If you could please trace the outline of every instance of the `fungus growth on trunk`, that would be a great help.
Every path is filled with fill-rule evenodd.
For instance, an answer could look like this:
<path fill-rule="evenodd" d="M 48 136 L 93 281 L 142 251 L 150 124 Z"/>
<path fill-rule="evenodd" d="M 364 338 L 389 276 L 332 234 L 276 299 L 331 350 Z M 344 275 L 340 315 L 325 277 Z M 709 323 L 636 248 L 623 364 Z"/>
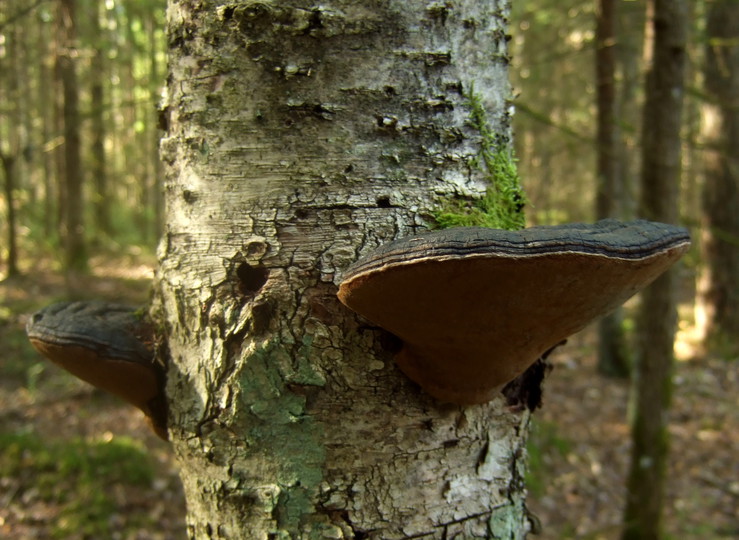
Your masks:
<path fill-rule="evenodd" d="M 488 401 L 552 347 L 618 306 L 654 280 L 682 256 L 691 244 L 687 231 L 680 227 L 641 220 L 625 223 L 610 219 L 591 224 L 572 224 L 528 228 L 516 231 L 471 227 L 446 229 L 397 240 L 381 246 L 347 269 L 337 295 L 351 309 L 400 338 L 404 344 L 396 358 L 400 369 L 430 394 L 441 400 L 467 405 Z"/>
<path fill-rule="evenodd" d="M 154 359 L 153 331 L 136 308 L 97 301 L 84 302 L 64 302 L 53 304 L 31 315 L 27 323 L 26 332 L 31 343 L 42 355 L 79 378 L 132 404 L 144 412 L 151 427 L 160 438 L 167 440 L 167 411 L 164 390 L 165 376 L 163 367 Z"/>

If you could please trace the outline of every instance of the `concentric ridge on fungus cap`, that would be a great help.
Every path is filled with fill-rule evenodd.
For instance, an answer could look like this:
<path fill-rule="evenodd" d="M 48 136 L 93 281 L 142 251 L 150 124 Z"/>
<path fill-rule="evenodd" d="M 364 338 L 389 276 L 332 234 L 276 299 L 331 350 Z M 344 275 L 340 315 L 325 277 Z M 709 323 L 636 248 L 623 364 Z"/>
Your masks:
<path fill-rule="evenodd" d="M 152 353 L 136 334 L 141 333 L 144 326 L 137 314 L 138 308 L 124 305 L 100 301 L 78 301 L 76 302 L 60 302 L 50 305 L 35 313 L 29 318 L 26 329 L 28 337 L 61 347 L 68 346 L 84 346 L 108 357 L 149 363 Z"/>
<path fill-rule="evenodd" d="M 561 225 L 533 227 L 516 231 L 478 227 L 456 228 L 425 232 L 417 236 L 402 238 L 382 245 L 347 268 L 343 276 L 344 282 L 359 275 L 391 265 L 406 264 L 425 259 L 473 257 L 531 257 L 554 253 L 578 253 L 622 259 L 643 259 L 659 254 L 667 249 L 690 244 L 690 237 L 687 230 L 677 226 L 643 220 L 637 220 L 625 223 L 614 219 L 605 219 L 594 224 L 574 223 Z"/>

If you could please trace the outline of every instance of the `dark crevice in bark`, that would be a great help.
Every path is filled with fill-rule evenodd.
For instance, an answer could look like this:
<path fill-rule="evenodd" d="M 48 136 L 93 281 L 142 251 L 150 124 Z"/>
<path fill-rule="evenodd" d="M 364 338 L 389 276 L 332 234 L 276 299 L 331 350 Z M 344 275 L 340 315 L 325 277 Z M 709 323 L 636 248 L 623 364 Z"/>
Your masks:
<path fill-rule="evenodd" d="M 261 265 L 253 266 L 246 263 L 242 263 L 237 267 L 236 272 L 239 282 L 239 287 L 242 293 L 247 296 L 253 296 L 260 290 L 267 281 L 269 276 L 269 270 L 265 267 Z"/>

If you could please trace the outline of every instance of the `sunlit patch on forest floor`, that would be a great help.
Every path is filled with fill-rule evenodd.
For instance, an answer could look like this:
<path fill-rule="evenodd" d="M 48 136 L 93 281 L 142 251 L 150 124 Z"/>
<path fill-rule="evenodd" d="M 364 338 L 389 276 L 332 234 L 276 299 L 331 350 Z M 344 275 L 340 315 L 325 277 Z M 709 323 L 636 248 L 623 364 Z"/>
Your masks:
<path fill-rule="evenodd" d="M 32 275 L 0 284 L 0 537 L 9 539 L 58 538 L 183 539 L 185 506 L 170 447 L 151 433 L 139 411 L 81 382 L 37 355 L 26 339 L 23 327 L 31 312 L 53 301 L 66 299 L 65 281 L 41 262 Z M 592 328 L 571 339 L 551 356 L 555 367 L 546 381 L 543 409 L 536 412 L 530 445 L 529 506 L 542 523 L 541 539 L 618 539 L 629 455 L 628 383 L 602 378 L 595 371 L 595 335 Z M 681 339 L 687 352 L 678 356 L 670 431 L 672 443 L 665 524 L 671 538 L 685 540 L 739 538 L 739 401 L 739 363 L 704 358 L 687 325 L 681 326 Z M 71 283 L 77 298 L 100 298 L 136 305 L 147 302 L 155 262 L 131 255 L 122 259 L 102 258 L 93 260 L 91 275 Z"/>

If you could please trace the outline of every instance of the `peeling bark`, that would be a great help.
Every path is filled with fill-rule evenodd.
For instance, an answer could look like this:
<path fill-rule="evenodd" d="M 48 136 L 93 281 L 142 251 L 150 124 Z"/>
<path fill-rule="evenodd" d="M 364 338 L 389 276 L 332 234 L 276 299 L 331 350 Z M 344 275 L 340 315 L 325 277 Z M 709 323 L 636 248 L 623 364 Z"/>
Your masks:
<path fill-rule="evenodd" d="M 392 359 L 397 340 L 342 307 L 335 296 L 342 269 L 378 244 L 429 227 L 431 213 L 445 197 L 478 198 L 484 193 L 486 171 L 479 168 L 480 135 L 471 123 L 465 92 L 474 86 L 501 141 L 509 139 L 506 37 L 508 2 L 411 3 L 407 2 L 205 2 L 169 1 L 170 74 L 161 154 L 166 166 L 167 225 L 162 245 L 154 312 L 168 338 L 170 429 L 188 502 L 189 535 L 193 538 L 523 538 L 527 529 L 522 475 L 529 411 L 510 411 L 502 396 L 485 405 L 464 408 L 434 401 L 400 373 Z"/>

